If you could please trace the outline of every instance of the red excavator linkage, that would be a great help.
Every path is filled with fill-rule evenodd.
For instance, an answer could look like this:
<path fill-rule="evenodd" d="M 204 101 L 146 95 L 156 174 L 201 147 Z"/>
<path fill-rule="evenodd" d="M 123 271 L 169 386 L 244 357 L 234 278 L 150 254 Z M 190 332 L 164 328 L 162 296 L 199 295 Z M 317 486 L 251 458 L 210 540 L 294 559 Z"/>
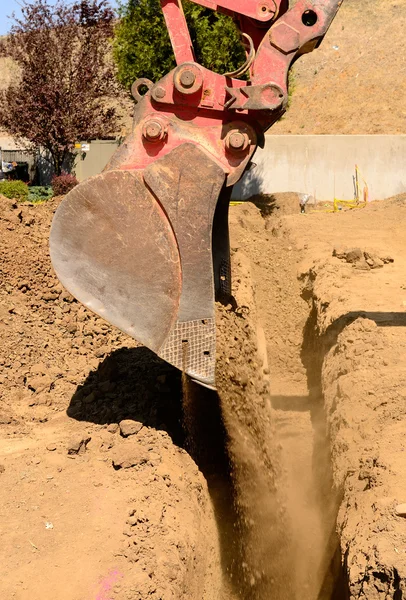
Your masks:
<path fill-rule="evenodd" d="M 288 99 L 288 71 L 294 61 L 320 44 L 340 5 L 342 0 L 298 0 L 291 9 L 287 0 L 194 0 L 197 4 L 231 15 L 238 23 L 247 45 L 247 61 L 235 72 L 219 75 L 197 64 L 180 0 L 160 0 L 178 66 L 156 83 L 143 78 L 133 83 L 132 92 L 137 103 L 132 132 L 118 149 L 102 173 L 79 184 L 63 200 L 55 214 L 50 237 L 51 258 L 60 282 L 84 305 L 151 349 L 164 359 L 203 384 L 211 387 L 215 386 L 215 299 L 228 299 L 231 293 L 228 226 L 228 210 L 232 187 L 248 168 L 256 147 L 264 145 L 264 132 L 285 113 Z M 248 79 L 238 79 L 247 73 Z"/>

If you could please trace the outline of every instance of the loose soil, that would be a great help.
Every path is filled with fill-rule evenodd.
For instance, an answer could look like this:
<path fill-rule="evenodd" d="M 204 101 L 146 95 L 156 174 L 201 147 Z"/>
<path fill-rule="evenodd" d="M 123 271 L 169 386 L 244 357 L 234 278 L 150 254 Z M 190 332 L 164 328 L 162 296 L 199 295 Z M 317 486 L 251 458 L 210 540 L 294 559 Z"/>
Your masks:
<path fill-rule="evenodd" d="M 231 209 L 234 302 L 218 308 L 217 394 L 193 384 L 147 350 L 79 305 L 58 283 L 50 265 L 47 244 L 51 219 L 59 199 L 38 206 L 18 205 L 0 198 L 0 393 L 1 565 L 0 598 L 15 600 L 132 600 L 136 599 L 309 600 L 402 598 L 405 593 L 406 561 L 405 520 L 395 508 L 406 501 L 404 443 L 406 287 L 404 242 L 406 195 L 348 212 L 300 214 L 295 194 L 258 199 Z"/>

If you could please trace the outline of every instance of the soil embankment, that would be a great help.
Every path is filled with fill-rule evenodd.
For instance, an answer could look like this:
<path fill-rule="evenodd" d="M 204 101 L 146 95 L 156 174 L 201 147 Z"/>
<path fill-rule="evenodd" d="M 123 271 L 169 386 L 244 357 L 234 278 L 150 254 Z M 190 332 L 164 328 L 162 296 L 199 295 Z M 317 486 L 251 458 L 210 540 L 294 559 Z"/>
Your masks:
<path fill-rule="evenodd" d="M 273 134 L 384 134 L 405 134 L 406 116 L 404 106 L 404 99 L 406 92 L 406 79 L 403 75 L 405 67 L 404 58 L 404 31 L 406 23 L 406 0 L 370 0 L 364 3 L 357 0 L 345 0 L 319 48 L 310 54 L 300 57 L 294 66 L 292 97 L 287 117 L 276 123 L 272 130 Z M 391 94 L 384 94 L 379 104 L 370 101 L 382 89 L 391 89 Z"/>
<path fill-rule="evenodd" d="M 307 260 L 302 266 L 302 281 L 312 309 L 306 332 L 305 343 L 319 356 L 320 372 L 319 384 L 324 396 L 327 431 L 330 439 L 334 487 L 342 498 L 337 523 L 350 598 L 381 599 L 389 597 L 399 599 L 405 595 L 406 539 L 403 511 L 397 507 L 405 502 L 406 463 L 404 459 L 406 322 L 405 278 L 406 252 L 404 233 L 406 225 L 406 198 L 405 194 L 382 202 L 373 203 L 363 210 L 333 215 L 309 215 L 303 223 L 291 221 L 290 225 L 296 243 L 307 250 Z"/>

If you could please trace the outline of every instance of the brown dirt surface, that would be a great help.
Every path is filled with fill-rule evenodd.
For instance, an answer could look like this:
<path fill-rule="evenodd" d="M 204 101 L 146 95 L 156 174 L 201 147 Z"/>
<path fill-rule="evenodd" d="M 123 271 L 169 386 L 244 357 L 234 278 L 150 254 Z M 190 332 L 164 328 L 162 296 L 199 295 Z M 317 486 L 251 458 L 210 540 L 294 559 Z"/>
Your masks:
<path fill-rule="evenodd" d="M 221 585 L 217 533 L 205 479 L 182 446 L 184 436 L 181 424 L 181 385 L 179 373 L 86 310 L 61 288 L 52 270 L 48 254 L 49 225 L 58 200 L 40 206 L 19 206 L 7 200 L 0 200 L 0 242 L 2 259 L 0 266 L 0 392 L 0 469 L 2 500 L 0 511 L 2 579 L 0 585 L 1 599 L 31 600 L 136 599 L 177 599 L 204 592 L 204 597 L 217 599 Z"/>
<path fill-rule="evenodd" d="M 397 514 L 396 507 L 405 502 L 406 463 L 404 459 L 405 402 L 406 310 L 405 279 L 406 249 L 404 238 L 406 223 L 406 194 L 385 201 L 372 203 L 364 209 L 337 214 L 308 214 L 302 220 L 291 217 L 290 223 L 296 244 L 305 251 L 306 259 L 301 269 L 305 292 L 311 297 L 312 315 L 308 325 L 309 345 L 317 342 L 317 352 L 322 369 L 320 375 L 325 404 L 326 426 L 330 437 L 334 486 L 343 498 L 338 516 L 338 527 L 345 567 L 348 573 L 350 598 L 380 599 L 389 597 L 402 599 L 406 590 L 406 539 L 404 518 Z"/>
<path fill-rule="evenodd" d="M 358 0 L 344 0 L 337 16 L 320 47 L 312 53 L 300 58 L 294 65 L 295 82 L 288 116 L 271 128 L 274 134 L 404 134 L 406 130 L 406 111 L 404 99 L 406 95 L 404 32 L 406 24 L 406 0 L 369 0 L 365 3 Z"/>
<path fill-rule="evenodd" d="M 402 598 L 406 590 L 404 514 L 406 491 L 402 482 L 406 481 L 403 441 L 404 429 L 406 316 L 405 277 L 406 249 L 403 238 L 406 227 L 406 194 L 370 204 L 365 208 L 337 213 L 308 210 L 305 215 L 299 214 L 289 195 L 275 194 L 269 211 L 259 202 L 262 212 L 268 215 L 264 222 L 250 203 L 232 209 L 232 244 L 244 250 L 251 262 L 258 316 L 264 324 L 269 360 L 274 439 L 279 443 L 280 453 L 272 457 L 283 470 L 277 477 L 277 488 L 284 490 L 278 497 L 285 509 L 286 551 L 293 589 L 286 590 L 286 597 L 305 598 Z M 295 541 L 295 548 L 289 548 L 289 537 Z"/>
<path fill-rule="evenodd" d="M 2 578 L 0 597 L 12 600 L 137 600 L 190 600 L 325 600 L 402 598 L 406 591 L 406 537 L 401 505 L 406 503 L 404 447 L 405 409 L 405 245 L 406 195 L 370 204 L 364 209 L 332 213 L 310 210 L 302 216 L 293 195 L 274 195 L 269 207 L 246 203 L 230 209 L 234 303 L 218 307 L 217 394 L 182 379 L 180 373 L 79 305 L 57 282 L 48 257 L 49 226 L 59 199 L 38 206 L 18 205 L 0 198 L 0 473 L 2 496 L 0 512 Z"/>

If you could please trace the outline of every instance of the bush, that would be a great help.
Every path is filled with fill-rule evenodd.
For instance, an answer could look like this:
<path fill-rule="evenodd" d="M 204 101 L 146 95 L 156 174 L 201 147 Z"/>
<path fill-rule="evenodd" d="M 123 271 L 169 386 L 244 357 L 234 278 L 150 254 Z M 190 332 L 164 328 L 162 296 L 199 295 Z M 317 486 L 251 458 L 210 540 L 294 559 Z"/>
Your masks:
<path fill-rule="evenodd" d="M 29 188 L 28 201 L 34 203 L 45 201 L 53 197 L 53 189 L 49 186 L 30 186 Z"/>
<path fill-rule="evenodd" d="M 54 176 L 52 179 L 52 184 L 53 194 L 56 196 L 65 195 L 79 183 L 75 176 L 71 174 L 65 173 L 59 176 Z"/>
<path fill-rule="evenodd" d="M 12 180 L 8 181 L 0 181 L 0 194 L 1 194 L 10 199 L 15 199 L 21 201 L 27 200 L 28 196 L 28 185 L 22 181 L 16 180 Z"/>

